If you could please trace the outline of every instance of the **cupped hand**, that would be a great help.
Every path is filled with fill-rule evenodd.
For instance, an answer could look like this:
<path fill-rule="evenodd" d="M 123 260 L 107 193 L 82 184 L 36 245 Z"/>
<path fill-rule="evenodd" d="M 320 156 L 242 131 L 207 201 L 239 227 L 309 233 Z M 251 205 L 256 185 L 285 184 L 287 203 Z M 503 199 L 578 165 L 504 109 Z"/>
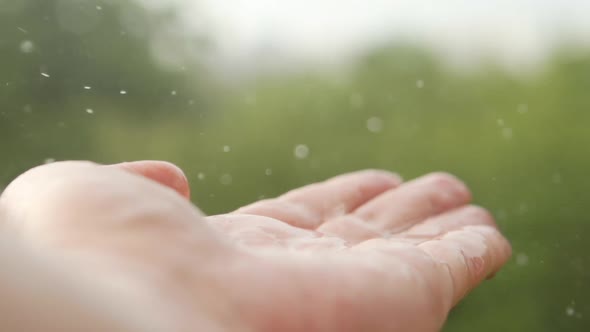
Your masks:
<path fill-rule="evenodd" d="M 113 302 L 131 303 L 162 323 L 161 331 L 435 331 L 442 327 L 451 308 L 478 284 L 498 271 L 511 255 L 510 245 L 498 230 L 490 214 L 481 208 L 469 205 L 470 193 L 462 182 L 449 174 L 435 173 L 404 183 L 393 173 L 371 170 L 347 174 L 289 192 L 277 198 L 258 202 L 228 214 L 206 217 L 188 201 L 189 190 L 186 179 L 179 169 L 167 163 L 148 161 L 105 166 L 82 162 L 64 162 L 38 167 L 17 178 L 0 197 L 0 218 L 3 232 L 14 235 L 27 245 L 70 262 L 68 273 L 78 274 L 100 286 Z"/>

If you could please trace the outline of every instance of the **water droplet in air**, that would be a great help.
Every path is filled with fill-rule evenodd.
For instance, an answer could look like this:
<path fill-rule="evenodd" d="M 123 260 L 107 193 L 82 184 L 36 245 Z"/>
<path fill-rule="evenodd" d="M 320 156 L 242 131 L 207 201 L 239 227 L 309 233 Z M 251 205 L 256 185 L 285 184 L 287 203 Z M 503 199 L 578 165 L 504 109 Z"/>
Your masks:
<path fill-rule="evenodd" d="M 377 133 L 381 131 L 383 126 L 383 122 L 380 118 L 376 117 L 372 117 L 367 120 L 367 125 L 366 123 L 367 128 L 370 132 Z"/>
<path fill-rule="evenodd" d="M 50 76 L 49 74 L 42 72 L 41 71 L 41 75 L 47 78 L 51 77 Z"/>
<path fill-rule="evenodd" d="M 503 127 L 505 126 L 505 122 L 502 118 L 498 118 L 497 121 L 498 126 Z"/>
<path fill-rule="evenodd" d="M 516 256 L 516 264 L 520 266 L 523 266 L 528 265 L 529 261 L 529 256 L 524 253 L 518 253 Z"/>
<path fill-rule="evenodd" d="M 271 168 L 267 168 L 265 171 L 265 175 L 269 176 L 272 175 L 273 171 Z"/>
<path fill-rule="evenodd" d="M 568 306 L 567 308 L 566 306 L 566 315 L 570 316 L 574 316 L 575 312 L 575 310 L 572 306 Z"/>
<path fill-rule="evenodd" d="M 90 114 L 94 114 L 94 110 L 89 108 L 87 108 L 86 111 L 86 113 Z"/>
<path fill-rule="evenodd" d="M 23 40 L 20 45 L 20 49 L 22 53 L 30 53 L 34 51 L 35 47 L 34 43 L 32 41 L 28 40 Z"/>
<path fill-rule="evenodd" d="M 306 159 L 308 156 L 310 151 L 308 146 L 303 144 L 300 144 L 296 146 L 294 150 L 294 154 L 297 159 Z"/>
<path fill-rule="evenodd" d="M 174 96 L 178 95 L 177 94 L 177 92 L 178 91 L 175 90 L 171 91 L 171 95 Z"/>
<path fill-rule="evenodd" d="M 424 87 L 425 86 L 425 82 L 422 80 L 420 79 L 416 81 L 416 87 L 420 89 Z"/>
<path fill-rule="evenodd" d="M 101 10 L 103 9 L 102 6 L 98 5 L 97 4 L 96 9 L 100 11 Z"/>
<path fill-rule="evenodd" d="M 83 88 L 86 90 L 90 90 L 93 88 L 90 86 L 84 86 Z"/>
<path fill-rule="evenodd" d="M 524 114 L 528 112 L 528 105 L 523 103 L 524 104 L 519 104 L 517 107 L 517 112 L 520 114 Z"/>
<path fill-rule="evenodd" d="M 231 174 L 223 174 L 220 178 L 219 180 L 221 184 L 227 186 L 232 184 L 233 180 Z"/>
<path fill-rule="evenodd" d="M 55 162 L 56 160 L 53 158 L 47 158 L 44 160 L 44 164 L 50 164 Z"/>
<path fill-rule="evenodd" d="M 502 136 L 507 140 L 511 140 L 513 137 L 513 132 L 512 128 L 504 128 L 502 131 Z"/>
<path fill-rule="evenodd" d="M 122 95 L 126 95 L 127 93 L 127 91 L 125 90 L 121 90 L 120 93 Z"/>
<path fill-rule="evenodd" d="M 231 147 L 227 145 L 223 146 L 223 152 L 227 152 L 226 153 L 231 151 Z"/>
<path fill-rule="evenodd" d="M 199 172 L 197 176 L 198 180 L 204 180 L 206 176 L 205 175 L 204 173 L 200 172 Z"/>

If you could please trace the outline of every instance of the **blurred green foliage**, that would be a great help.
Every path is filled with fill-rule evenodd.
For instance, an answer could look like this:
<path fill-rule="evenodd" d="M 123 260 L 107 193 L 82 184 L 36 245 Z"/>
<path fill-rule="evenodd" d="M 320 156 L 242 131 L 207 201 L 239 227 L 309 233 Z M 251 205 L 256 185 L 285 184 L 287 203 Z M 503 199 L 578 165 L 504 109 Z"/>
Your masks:
<path fill-rule="evenodd" d="M 262 197 L 275 196 L 291 188 L 348 171 L 366 168 L 381 168 L 399 172 L 408 179 L 433 170 L 447 170 L 465 179 L 474 191 L 476 202 L 490 209 L 513 244 L 515 257 L 493 282 L 486 283 L 452 312 L 446 331 L 589 331 L 590 323 L 590 244 L 586 238 L 590 233 L 587 192 L 590 187 L 589 129 L 590 119 L 590 51 L 569 49 L 558 51 L 541 72 L 527 77 L 516 77 L 490 64 L 470 73 L 452 71 L 424 50 L 396 44 L 365 57 L 357 67 L 343 76 L 309 72 L 286 76 L 267 76 L 230 88 L 214 81 L 204 69 L 161 67 L 151 57 L 149 39 L 163 17 L 155 17 L 123 1 L 0 0 L 0 188 L 24 170 L 50 159 L 88 159 L 106 163 L 139 159 L 165 159 L 182 166 L 191 180 L 194 202 L 208 213 L 221 213 Z M 295 158 L 294 148 L 302 143 L 310 149 L 308 157 Z"/>

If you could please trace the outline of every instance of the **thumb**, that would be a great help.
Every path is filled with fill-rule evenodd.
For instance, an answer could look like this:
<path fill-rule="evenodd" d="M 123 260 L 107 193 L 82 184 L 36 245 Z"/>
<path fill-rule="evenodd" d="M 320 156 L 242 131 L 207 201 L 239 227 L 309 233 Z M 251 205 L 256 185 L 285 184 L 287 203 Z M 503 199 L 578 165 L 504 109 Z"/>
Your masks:
<path fill-rule="evenodd" d="M 127 162 L 106 166 L 107 167 L 119 168 L 142 176 L 174 190 L 184 197 L 190 200 L 190 189 L 187 178 L 180 168 L 171 163 L 162 161 L 137 161 L 133 162 Z"/>

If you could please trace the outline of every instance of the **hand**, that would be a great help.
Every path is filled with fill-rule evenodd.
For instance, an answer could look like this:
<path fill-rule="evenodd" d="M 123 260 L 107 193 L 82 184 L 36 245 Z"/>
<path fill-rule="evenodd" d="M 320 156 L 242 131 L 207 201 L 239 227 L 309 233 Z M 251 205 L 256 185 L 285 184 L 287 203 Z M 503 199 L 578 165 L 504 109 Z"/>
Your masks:
<path fill-rule="evenodd" d="M 141 162 L 110 166 L 76 162 L 63 162 L 40 167 L 27 172 L 12 183 L 0 199 L 0 214 L 5 232 L 19 235 L 23 242 L 74 262 L 69 266 L 105 289 L 113 301 L 131 303 L 162 323 L 165 329 L 179 331 L 438 331 L 451 308 L 481 281 L 497 272 L 510 256 L 510 245 L 497 229 L 490 214 L 481 208 L 468 205 L 471 196 L 465 185 L 450 175 L 436 173 L 405 183 L 395 175 L 384 171 L 363 171 L 344 175 L 290 192 L 278 198 L 259 202 L 225 215 L 206 217 L 188 202 L 188 186 L 182 172 L 170 164 L 158 162 Z"/>

